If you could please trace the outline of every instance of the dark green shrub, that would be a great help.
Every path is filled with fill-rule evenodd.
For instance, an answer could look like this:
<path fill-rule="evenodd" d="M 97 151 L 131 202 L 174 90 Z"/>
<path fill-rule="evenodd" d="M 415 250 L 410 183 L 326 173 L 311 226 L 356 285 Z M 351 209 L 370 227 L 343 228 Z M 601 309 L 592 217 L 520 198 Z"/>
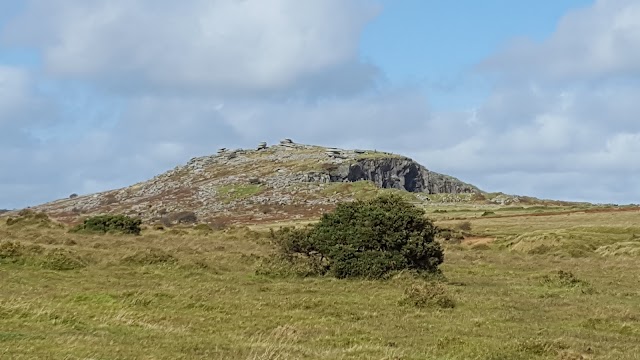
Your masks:
<path fill-rule="evenodd" d="M 110 232 L 117 233 L 139 235 L 141 231 L 141 219 L 131 217 L 124 215 L 99 215 L 101 216 L 96 216 L 85 219 L 83 223 L 75 227 L 72 231 L 77 232 L 104 233 Z"/>
<path fill-rule="evenodd" d="M 334 211 L 323 215 L 318 223 L 302 229 L 284 229 L 279 231 L 279 244 L 283 254 L 303 256 L 315 263 L 321 263 L 329 274 L 339 278 L 355 277 L 380 278 L 393 271 L 402 270 L 435 271 L 443 261 L 443 252 L 439 244 L 434 241 L 436 229 L 432 222 L 424 217 L 423 211 L 394 194 L 390 194 L 366 201 L 357 201 L 338 205 Z"/>

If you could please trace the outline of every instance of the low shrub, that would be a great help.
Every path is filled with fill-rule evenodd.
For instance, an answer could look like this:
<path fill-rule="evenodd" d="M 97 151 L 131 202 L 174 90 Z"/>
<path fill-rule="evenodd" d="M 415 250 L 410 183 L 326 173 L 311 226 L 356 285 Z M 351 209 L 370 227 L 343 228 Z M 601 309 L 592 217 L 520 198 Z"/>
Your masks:
<path fill-rule="evenodd" d="M 15 263 L 20 261 L 24 255 L 25 251 L 25 247 L 19 242 L 7 241 L 0 243 L 0 263 L 3 262 Z"/>
<path fill-rule="evenodd" d="M 83 223 L 77 226 L 70 231 L 75 232 L 102 233 L 117 233 L 139 235 L 141 231 L 141 227 L 140 226 L 142 222 L 140 218 L 134 218 L 124 215 L 101 215 L 88 218 L 83 221 Z"/>
<path fill-rule="evenodd" d="M 468 232 L 472 230 L 472 225 L 470 221 L 464 221 L 459 223 L 458 222 L 455 226 L 455 229 L 462 231 Z"/>
<path fill-rule="evenodd" d="M 465 236 L 458 231 L 456 231 L 449 229 L 443 228 L 439 228 L 437 234 L 437 238 L 448 243 L 457 244 L 461 243 Z"/>

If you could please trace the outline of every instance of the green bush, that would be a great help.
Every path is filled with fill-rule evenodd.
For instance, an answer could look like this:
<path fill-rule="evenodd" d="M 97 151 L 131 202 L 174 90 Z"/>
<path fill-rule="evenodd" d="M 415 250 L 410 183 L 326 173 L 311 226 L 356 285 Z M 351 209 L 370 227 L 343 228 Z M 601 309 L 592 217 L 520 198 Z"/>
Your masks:
<path fill-rule="evenodd" d="M 355 277 L 374 278 L 381 278 L 393 271 L 402 270 L 435 271 L 443 261 L 443 252 L 439 244 L 434 241 L 436 229 L 432 222 L 425 217 L 423 211 L 394 194 L 390 194 L 366 201 L 358 201 L 340 204 L 333 212 L 324 214 L 318 223 L 302 229 L 282 229 L 278 237 L 282 253 L 288 255 L 303 256 L 315 264 L 322 263 L 327 273 L 339 278 Z"/>
<path fill-rule="evenodd" d="M 125 215 L 99 215 L 101 216 L 96 216 L 85 219 L 83 223 L 75 227 L 72 231 L 77 232 L 105 233 L 109 232 L 127 234 L 139 235 L 141 231 L 140 226 L 142 222 L 141 219 L 129 217 Z"/>

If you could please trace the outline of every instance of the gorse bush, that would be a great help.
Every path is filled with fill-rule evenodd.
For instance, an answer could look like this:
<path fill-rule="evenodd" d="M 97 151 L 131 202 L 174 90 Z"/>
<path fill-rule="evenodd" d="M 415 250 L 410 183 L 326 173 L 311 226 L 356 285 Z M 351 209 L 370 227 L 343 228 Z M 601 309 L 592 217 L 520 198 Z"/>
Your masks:
<path fill-rule="evenodd" d="M 280 230 L 277 237 L 282 253 L 291 257 L 302 257 L 315 264 L 322 264 L 325 272 L 338 278 L 356 277 L 373 278 L 381 278 L 393 271 L 402 270 L 435 271 L 443 261 L 443 252 L 439 244 L 434 241 L 436 229 L 432 222 L 424 217 L 424 212 L 394 194 L 390 194 L 366 201 L 358 201 L 340 204 L 333 212 L 324 214 L 318 223 L 301 229 L 293 229 L 287 228 Z"/>
<path fill-rule="evenodd" d="M 141 231 L 140 226 L 142 222 L 141 219 L 131 217 L 124 215 L 99 215 L 101 216 L 96 216 L 85 219 L 83 223 L 71 230 L 74 232 L 109 233 L 117 233 L 139 235 Z"/>

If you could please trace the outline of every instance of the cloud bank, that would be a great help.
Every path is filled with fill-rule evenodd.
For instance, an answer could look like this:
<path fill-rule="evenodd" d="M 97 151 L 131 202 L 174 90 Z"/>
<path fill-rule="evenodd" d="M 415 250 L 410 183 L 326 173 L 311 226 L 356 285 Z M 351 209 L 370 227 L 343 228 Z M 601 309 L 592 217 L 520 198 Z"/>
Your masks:
<path fill-rule="evenodd" d="M 128 185 L 166 170 L 194 156 L 211 154 L 219 147 L 249 147 L 260 141 L 290 137 L 297 141 L 335 146 L 375 148 L 407 154 L 431 169 L 457 176 L 486 190 L 562 199 L 628 203 L 640 201 L 640 184 L 631 180 L 640 175 L 640 101 L 640 51 L 635 44 L 640 42 L 640 6 L 633 0 L 600 0 L 589 7 L 568 13 L 547 40 L 512 39 L 503 49 L 477 65 L 474 76 L 492 80 L 493 91 L 478 107 L 433 111 L 419 87 L 391 83 L 382 70 L 359 56 L 359 37 L 368 23 L 383 11 L 374 1 L 308 0 L 215 0 L 161 1 L 139 0 L 92 1 L 72 0 L 33 0 L 0 30 L 1 46 L 35 48 L 42 61 L 37 67 L 0 66 L 0 187 L 0 207 L 19 207 L 67 196 L 70 192 L 85 193 Z"/>

